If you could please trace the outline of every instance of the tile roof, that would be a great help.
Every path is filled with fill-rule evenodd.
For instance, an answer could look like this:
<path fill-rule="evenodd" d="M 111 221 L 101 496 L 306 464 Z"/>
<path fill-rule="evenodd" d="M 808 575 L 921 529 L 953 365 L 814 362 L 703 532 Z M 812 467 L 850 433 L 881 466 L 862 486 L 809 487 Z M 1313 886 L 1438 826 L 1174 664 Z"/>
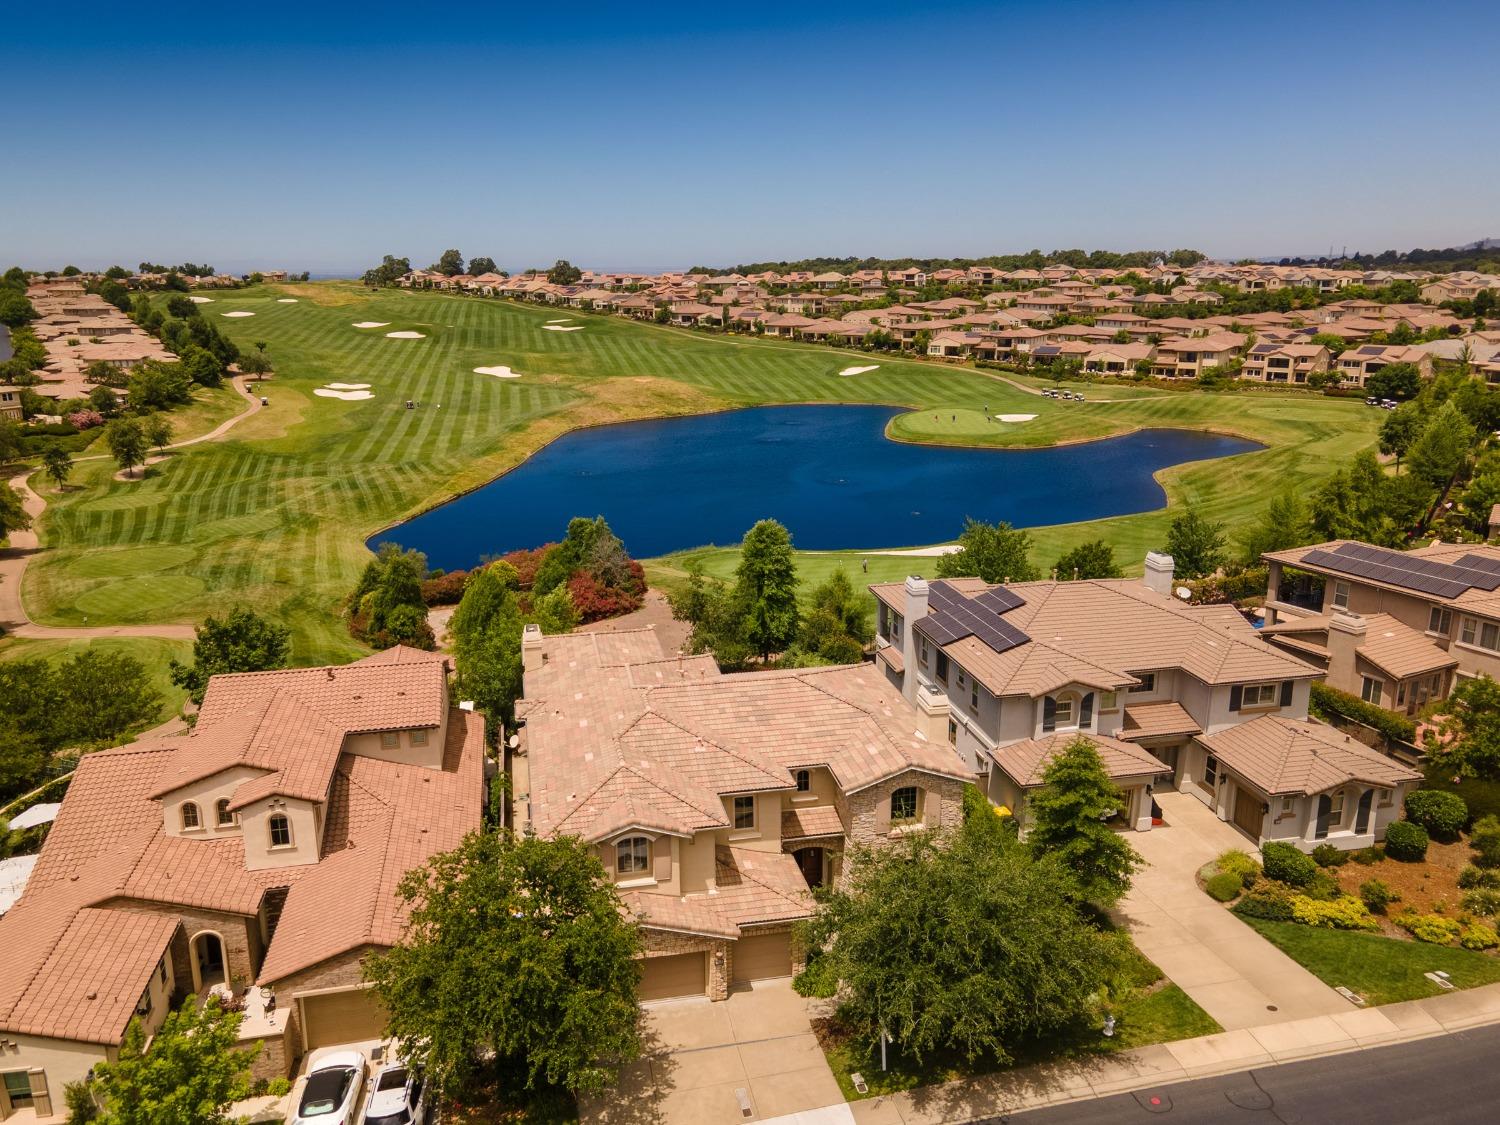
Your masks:
<path fill-rule="evenodd" d="M 1042 785 L 1046 768 L 1053 758 L 1075 740 L 1082 738 L 1093 746 L 1112 779 L 1171 773 L 1171 768 L 1141 748 L 1131 743 L 1100 735 L 1069 732 L 1050 735 L 1043 738 L 1023 740 L 984 752 L 1021 788 L 1032 788 Z"/>
<path fill-rule="evenodd" d="M 1310 720 L 1291 721 L 1277 716 L 1264 716 L 1207 736 L 1200 736 L 1199 741 L 1227 767 L 1240 774 L 1269 795 L 1313 795 L 1355 780 L 1386 788 L 1404 781 L 1420 781 L 1421 773 L 1371 749 L 1336 730 Z"/>
<path fill-rule="evenodd" d="M 622 898 L 626 911 L 646 927 L 734 939 L 742 935 L 742 927 L 803 919 L 812 915 L 812 896 L 794 859 L 790 854 L 719 845 L 716 850 L 715 887 L 709 893 L 681 896 L 649 891 L 629 891 Z"/>
<path fill-rule="evenodd" d="M 1430 603 L 1453 606 L 1492 618 L 1500 618 L 1500 588 L 1488 590 L 1478 586 L 1468 589 L 1454 597 L 1419 592 L 1376 579 L 1338 571 L 1315 562 L 1304 562 L 1305 557 L 1315 551 L 1334 552 L 1341 547 L 1359 542 L 1351 540 L 1334 540 L 1323 543 L 1264 554 L 1266 560 L 1315 573 L 1333 575 L 1357 584 L 1378 589 L 1393 590 Z M 1477 555 L 1492 565 L 1500 564 L 1500 548 L 1485 544 L 1435 543 L 1403 553 L 1414 559 L 1440 563 L 1454 564 L 1465 555 Z"/>
<path fill-rule="evenodd" d="M 794 807 L 782 813 L 781 837 L 784 841 L 844 835 L 845 829 L 836 807 L 830 805 Z"/>
<path fill-rule="evenodd" d="M 1195 735 L 1201 733 L 1201 728 L 1181 704 L 1171 700 L 1127 705 L 1124 712 L 1124 728 L 1119 737 L 1130 740 L 1181 735 Z"/>

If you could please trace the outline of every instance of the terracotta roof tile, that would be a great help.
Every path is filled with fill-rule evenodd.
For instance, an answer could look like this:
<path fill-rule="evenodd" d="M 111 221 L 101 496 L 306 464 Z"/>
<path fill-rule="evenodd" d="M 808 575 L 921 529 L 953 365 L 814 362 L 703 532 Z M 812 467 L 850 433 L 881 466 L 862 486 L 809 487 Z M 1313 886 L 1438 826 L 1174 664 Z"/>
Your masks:
<path fill-rule="evenodd" d="M 1120 734 L 1121 739 L 1129 740 L 1180 735 L 1195 735 L 1201 733 L 1201 728 L 1181 704 L 1174 701 L 1161 701 L 1127 705 L 1124 712 L 1124 728 Z"/>
<path fill-rule="evenodd" d="M 1095 748 L 1111 779 L 1171 773 L 1171 768 L 1134 744 L 1100 735 L 1080 735 L 1075 732 L 1054 734 L 1044 738 L 1022 740 L 986 752 L 1001 770 L 1023 789 L 1042 785 L 1045 769 L 1054 757 L 1081 736 Z"/>
<path fill-rule="evenodd" d="M 837 809 L 832 806 L 809 806 L 792 808 L 782 813 L 782 841 L 844 835 L 845 829 Z"/>
<path fill-rule="evenodd" d="M 1320 793 L 1352 781 L 1387 787 L 1406 781 L 1420 780 L 1422 774 L 1371 749 L 1336 730 L 1310 720 L 1293 721 L 1274 716 L 1265 716 L 1198 739 L 1228 768 L 1240 774 L 1269 795 L 1308 795 Z"/>

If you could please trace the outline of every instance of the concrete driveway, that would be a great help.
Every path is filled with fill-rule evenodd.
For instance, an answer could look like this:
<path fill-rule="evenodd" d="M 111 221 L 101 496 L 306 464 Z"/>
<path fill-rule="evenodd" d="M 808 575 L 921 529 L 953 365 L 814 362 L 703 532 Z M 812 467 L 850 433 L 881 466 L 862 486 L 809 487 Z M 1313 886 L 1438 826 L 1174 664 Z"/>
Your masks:
<path fill-rule="evenodd" d="M 1227 1030 L 1352 1011 L 1352 1005 L 1196 887 L 1196 871 L 1227 849 L 1255 852 L 1255 844 L 1188 793 L 1160 792 L 1155 794 L 1167 824 L 1146 833 L 1130 834 L 1130 842 L 1146 861 L 1119 910 L 1139 949 Z"/>
<path fill-rule="evenodd" d="M 810 1027 L 808 1004 L 783 979 L 732 992 L 728 1001 L 684 1000 L 653 1005 L 644 1013 L 647 1055 L 627 1069 L 609 1096 L 580 1106 L 582 1122 L 598 1125 L 723 1125 L 787 1118 L 801 1125 L 832 1125 L 853 1120 Z M 748 1096 L 751 1113 L 743 1113 L 739 1092 Z"/>

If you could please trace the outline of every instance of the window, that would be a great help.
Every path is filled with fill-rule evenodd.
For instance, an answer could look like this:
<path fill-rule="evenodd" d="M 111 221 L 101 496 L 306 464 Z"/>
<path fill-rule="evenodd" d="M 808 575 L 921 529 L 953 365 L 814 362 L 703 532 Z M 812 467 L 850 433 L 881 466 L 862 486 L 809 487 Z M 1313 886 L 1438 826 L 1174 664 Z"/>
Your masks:
<path fill-rule="evenodd" d="M 1052 726 L 1048 728 L 1044 711 L 1044 729 L 1068 729 L 1077 726 L 1075 697 L 1071 695 L 1063 695 L 1052 698 Z"/>
<path fill-rule="evenodd" d="M 1343 581 L 1335 581 L 1333 589 L 1332 603 L 1336 608 L 1347 609 L 1349 605 L 1350 595 L 1350 587 L 1348 583 Z"/>
<path fill-rule="evenodd" d="M 1203 780 L 1205 785 L 1211 789 L 1217 784 L 1219 764 L 1216 757 L 1211 754 L 1206 756 Z"/>
<path fill-rule="evenodd" d="M 1433 606 L 1430 610 L 1428 632 L 1445 636 L 1449 635 L 1451 628 L 1451 611 L 1446 608 Z"/>
<path fill-rule="evenodd" d="M 167 963 L 165 957 L 159 962 L 159 970 L 160 980 L 163 985 L 165 985 L 167 981 Z"/>
<path fill-rule="evenodd" d="M 235 822 L 235 815 L 230 809 L 230 801 L 226 798 L 221 798 L 216 803 L 216 821 L 219 826 L 232 826 Z"/>
<path fill-rule="evenodd" d="M 1118 692 L 1111 691 L 1102 693 L 1099 698 L 1099 707 L 1102 712 L 1110 712 L 1118 709 Z"/>
<path fill-rule="evenodd" d="M 919 662 L 925 667 L 928 663 L 929 659 L 927 642 L 925 638 L 919 635 L 918 642 L 918 654 Z"/>
<path fill-rule="evenodd" d="M 196 803 L 186 801 L 181 808 L 181 823 L 183 830 L 193 830 L 201 827 L 200 811 Z"/>
<path fill-rule="evenodd" d="M 1281 816 L 1285 816 L 1292 815 L 1295 811 L 1296 798 L 1292 797 L 1283 797 L 1281 800 Z"/>
<path fill-rule="evenodd" d="M 944 653 L 939 651 L 936 657 L 935 670 L 935 674 L 938 680 L 946 684 L 949 673 L 949 657 Z"/>
<path fill-rule="evenodd" d="M 979 707 L 979 687 L 977 681 L 971 681 L 969 706 L 971 711 L 977 714 Z"/>
<path fill-rule="evenodd" d="M 1329 795 L 1328 815 L 1330 823 L 1337 823 L 1341 821 L 1344 807 L 1344 792 L 1340 790 Z"/>
<path fill-rule="evenodd" d="M 380 744 L 383 749 L 394 749 L 399 747 L 399 732 L 391 731 L 380 732 Z"/>
<path fill-rule="evenodd" d="M 1464 618 L 1461 630 L 1461 639 L 1463 643 L 1492 651 L 1500 651 L 1500 626 L 1492 622 L 1483 622 L 1470 618 Z"/>
<path fill-rule="evenodd" d="M 152 1007 L 151 991 L 149 987 L 140 995 L 135 1011 L 136 1015 L 143 1017 L 148 1017 L 151 1013 Z"/>
<path fill-rule="evenodd" d="M 804 769 L 798 769 L 795 774 L 796 792 L 805 793 L 810 791 L 810 770 Z"/>
<path fill-rule="evenodd" d="M 429 738 L 429 732 L 424 729 L 417 729 L 409 732 L 409 741 L 412 746 L 427 746 Z"/>
<path fill-rule="evenodd" d="M 1155 691 L 1155 672 L 1139 672 L 1133 674 L 1140 682 L 1136 685 L 1129 687 L 1128 692 L 1134 694 L 1149 693 Z"/>
<path fill-rule="evenodd" d="M 1386 808 L 1391 807 L 1393 803 L 1393 790 L 1388 788 L 1377 789 L 1377 799 L 1379 807 Z"/>
<path fill-rule="evenodd" d="M 733 825 L 735 829 L 752 829 L 756 827 L 755 806 L 755 798 L 751 796 L 734 796 L 733 801 Z"/>
<path fill-rule="evenodd" d="M 1384 685 L 1381 679 L 1364 676 L 1362 682 L 1361 699 L 1366 702 L 1379 705 Z"/>
<path fill-rule="evenodd" d="M 23 1071 L 5 1072 L 3 1077 L 5 1094 L 12 1110 L 31 1107 L 34 1105 L 29 1073 Z"/>
<path fill-rule="evenodd" d="M 1278 683 L 1247 684 L 1243 689 L 1241 706 L 1246 708 L 1275 706 L 1280 688 Z"/>
<path fill-rule="evenodd" d="M 957 739 L 958 725 L 954 719 L 950 718 L 948 724 L 948 740 L 950 744 L 956 746 Z"/>
<path fill-rule="evenodd" d="M 650 845 L 648 838 L 636 836 L 623 839 L 616 843 L 616 871 L 621 874 L 635 874 L 647 871 L 649 859 Z"/>
<path fill-rule="evenodd" d="M 890 800 L 890 810 L 892 822 L 909 822 L 916 819 L 918 807 L 918 792 L 916 788 L 908 786 L 897 789 L 892 794 Z"/>
<path fill-rule="evenodd" d="M 272 814 L 269 820 L 270 847 L 275 848 L 283 848 L 291 846 L 292 839 L 289 819 L 285 814 Z"/>

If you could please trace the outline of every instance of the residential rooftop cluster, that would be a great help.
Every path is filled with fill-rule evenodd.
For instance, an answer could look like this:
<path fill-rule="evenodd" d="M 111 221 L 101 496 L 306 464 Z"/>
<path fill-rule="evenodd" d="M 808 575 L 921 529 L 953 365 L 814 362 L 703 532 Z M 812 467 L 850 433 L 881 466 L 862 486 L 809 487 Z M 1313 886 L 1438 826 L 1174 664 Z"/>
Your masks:
<path fill-rule="evenodd" d="M 125 370 L 149 360 L 169 361 L 178 358 L 161 343 L 133 322 L 126 314 L 97 295 L 87 292 L 82 275 L 75 277 L 33 280 L 26 294 L 39 315 L 29 326 L 48 352 L 45 365 L 36 373 L 43 381 L 32 390 L 45 397 L 61 400 L 85 397 L 91 388 L 84 372 L 98 361 Z"/>

